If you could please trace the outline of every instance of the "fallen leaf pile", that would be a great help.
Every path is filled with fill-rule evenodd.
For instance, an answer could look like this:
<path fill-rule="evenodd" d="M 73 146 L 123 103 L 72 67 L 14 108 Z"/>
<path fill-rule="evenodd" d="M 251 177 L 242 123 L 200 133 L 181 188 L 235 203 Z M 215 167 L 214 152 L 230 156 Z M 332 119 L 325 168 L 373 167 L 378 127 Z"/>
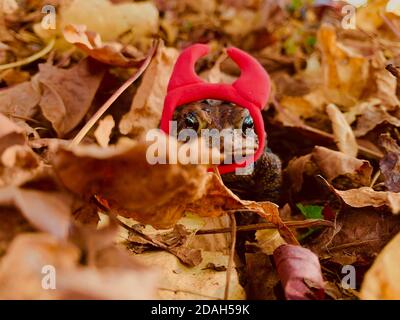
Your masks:
<path fill-rule="evenodd" d="M 400 12 L 395 10 L 391 1 L 372 0 L 356 9 L 356 25 L 346 28 L 341 9 L 347 2 L 292 0 L 145 0 L 72 0 L 28 1 L 0 0 L 0 299 L 400 299 L 399 277 L 400 184 Z M 241 71 L 226 55 L 224 48 L 234 45 L 252 54 L 269 73 L 272 81 L 271 97 L 263 112 L 269 148 L 282 159 L 284 182 L 278 203 L 257 202 L 239 198 L 207 164 L 154 163 L 148 150 L 155 150 L 167 159 L 174 159 L 182 148 L 189 148 L 200 159 L 208 149 L 201 138 L 187 146 L 155 130 L 156 143 L 145 140 L 149 130 L 158 128 L 169 79 L 180 51 L 196 42 L 209 44 L 212 52 L 197 63 L 196 72 L 208 82 L 233 82 Z M 43 5 L 52 5 L 56 13 L 55 25 L 46 29 Z M 343 286 L 345 267 L 355 267 L 353 286 Z M 213 156 L 222 157 L 218 150 L 211 150 Z"/>

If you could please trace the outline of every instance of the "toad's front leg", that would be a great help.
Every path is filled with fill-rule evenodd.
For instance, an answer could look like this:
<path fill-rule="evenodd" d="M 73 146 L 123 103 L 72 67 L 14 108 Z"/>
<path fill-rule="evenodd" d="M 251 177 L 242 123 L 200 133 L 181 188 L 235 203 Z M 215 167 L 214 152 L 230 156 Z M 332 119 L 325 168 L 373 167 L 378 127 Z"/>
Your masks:
<path fill-rule="evenodd" d="M 222 175 L 222 178 L 226 186 L 230 188 L 234 193 L 243 199 L 249 200 L 278 202 L 280 196 L 282 184 L 282 173 L 281 162 L 278 156 L 266 148 L 261 156 L 254 164 L 254 169 L 252 173 L 248 175 L 239 175 L 234 172 Z"/>

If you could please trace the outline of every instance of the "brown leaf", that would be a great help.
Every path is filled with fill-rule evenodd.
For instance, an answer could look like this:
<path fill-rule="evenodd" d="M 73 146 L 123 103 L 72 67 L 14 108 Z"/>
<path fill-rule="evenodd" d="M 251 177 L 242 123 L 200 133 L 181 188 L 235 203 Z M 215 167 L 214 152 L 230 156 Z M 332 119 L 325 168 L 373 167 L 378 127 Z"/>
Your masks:
<path fill-rule="evenodd" d="M 145 58 L 143 54 L 137 50 L 129 50 L 121 44 L 117 42 L 111 42 L 103 43 L 99 34 L 92 31 L 88 31 L 86 25 L 75 25 L 71 24 L 66 26 L 63 31 L 64 38 L 70 43 L 74 44 L 76 46 L 94 59 L 106 64 L 114 66 L 128 68 L 138 66 L 143 62 Z"/>
<path fill-rule="evenodd" d="M 72 200 L 68 195 L 56 192 L 45 192 L 21 189 L 14 187 L 10 187 L 6 188 L 0 189 L 0 206 L 15 206 L 33 226 L 39 230 L 50 233 L 59 238 L 67 238 L 70 226 L 70 219 Z"/>
<path fill-rule="evenodd" d="M 353 106 L 360 98 L 366 86 L 369 74 L 369 63 L 367 59 L 337 41 L 337 36 L 334 27 L 327 24 L 323 24 L 318 31 L 318 41 L 322 54 L 322 63 L 324 82 L 324 90 L 326 98 L 332 103 L 349 108 Z"/>
<path fill-rule="evenodd" d="M 354 134 L 350 126 L 346 120 L 344 116 L 338 108 L 338 107 L 333 104 L 329 104 L 327 107 L 327 112 L 332 123 L 333 132 L 335 137 L 335 140 L 339 150 L 345 154 L 351 157 L 356 157 L 358 152 L 358 145 Z"/>
<path fill-rule="evenodd" d="M 391 138 L 389 134 L 382 134 L 379 139 L 381 145 L 386 151 L 385 156 L 381 159 L 380 164 L 380 169 L 385 179 L 385 184 L 389 191 L 396 192 L 400 192 L 400 147 L 393 138 Z"/>
<path fill-rule="evenodd" d="M 324 282 L 318 257 L 310 250 L 300 246 L 286 245 L 282 245 L 274 251 L 274 259 L 278 273 L 284 289 L 286 299 L 291 300 L 299 300 L 322 299 L 324 296 Z M 313 284 L 312 288 L 306 284 L 311 283 Z"/>
<path fill-rule="evenodd" d="M 393 238 L 381 252 L 376 259 L 374 263 L 367 273 L 363 281 L 360 294 L 362 299 L 371 300 L 396 300 L 400 299 L 400 275 L 397 262 L 400 261 L 400 233 L 397 236 Z"/>
<path fill-rule="evenodd" d="M 55 267 L 57 271 L 61 267 L 68 268 L 73 268 L 79 259 L 79 251 L 73 246 L 65 242 L 60 242 L 55 238 L 47 234 L 24 234 L 19 236 L 13 241 L 8 249 L 6 256 L 1 260 L 0 267 L 0 294 L 3 299 L 50 299 L 54 291 L 42 288 L 42 268 L 49 265 Z M 12 275 L 18 274 L 17 278 Z"/>
<path fill-rule="evenodd" d="M 86 114 L 90 107 L 104 74 L 104 68 L 99 64 L 88 59 L 84 59 L 72 68 L 66 70 L 55 67 L 48 64 L 39 64 L 39 81 L 44 87 L 40 105 L 43 115 L 49 120 L 59 136 L 63 137 L 77 126 Z"/>
<path fill-rule="evenodd" d="M 173 226 L 182 215 L 186 204 L 199 198 L 205 193 L 206 181 L 210 179 L 206 174 L 206 166 L 202 165 L 160 164 L 151 165 L 145 156 L 151 143 L 131 141 L 117 147 L 101 148 L 97 146 L 78 146 L 71 149 L 61 147 L 54 158 L 54 167 L 60 179 L 67 188 L 77 194 L 86 198 L 90 198 L 94 195 L 103 200 L 105 205 L 117 210 L 120 215 L 133 218 L 143 223 L 150 224 L 154 226 L 167 228 Z M 165 143 L 167 137 L 161 132 L 159 143 Z"/>
<path fill-rule="evenodd" d="M 379 125 L 385 123 L 387 123 L 395 127 L 400 127 L 400 119 L 392 115 L 388 112 L 387 108 L 380 104 L 372 103 L 368 103 L 370 104 L 365 104 L 360 112 L 360 116 L 357 120 L 356 128 L 355 128 L 354 132 L 357 137 L 361 137 L 365 135 Z"/>
<path fill-rule="evenodd" d="M 100 120 L 98 126 L 95 131 L 94 134 L 95 137 L 100 146 L 105 147 L 107 147 L 110 141 L 111 135 L 115 125 L 115 122 L 112 116 L 113 115 L 109 115 L 104 118 L 104 119 Z"/>
<path fill-rule="evenodd" d="M 0 90 L 0 112 L 8 116 L 9 115 L 17 117 L 27 118 L 31 118 L 37 113 L 38 109 L 37 107 L 39 103 L 41 96 L 38 90 L 33 86 L 32 82 L 23 82 L 23 83 L 10 87 Z"/>
<path fill-rule="evenodd" d="M 152 165 L 146 157 L 151 144 L 138 141 L 127 141 L 116 147 L 102 148 L 95 146 L 78 146 L 70 148 L 60 147 L 53 161 L 55 170 L 64 185 L 73 192 L 88 199 L 94 196 L 107 208 L 119 215 L 130 218 L 157 228 L 170 228 L 187 212 L 192 212 L 204 217 L 217 217 L 231 210 L 247 209 L 255 212 L 272 223 L 276 224 L 285 240 L 290 243 L 297 243 L 296 239 L 280 218 L 277 206 L 267 202 L 260 203 L 248 201 L 243 201 L 224 186 L 222 180 L 212 173 L 207 173 L 207 165 L 157 164 Z M 167 164 L 178 148 L 175 139 L 160 132 L 157 141 L 152 147 L 157 146 L 157 151 L 165 148 Z M 204 144 L 195 142 L 198 157 L 205 151 Z M 169 144 L 173 153 L 166 152 Z M 186 148 L 187 144 L 179 146 Z"/>
<path fill-rule="evenodd" d="M 26 143 L 26 139 L 25 135 L 20 127 L 10 120 L 7 117 L 0 113 L 0 155 L 9 147 L 15 145 L 22 145 Z"/>
<path fill-rule="evenodd" d="M 157 128 L 160 121 L 165 97 L 170 76 L 172 72 L 175 61 L 178 56 L 178 51 L 173 48 L 167 48 L 162 45 L 160 45 L 154 58 L 144 75 L 141 83 L 132 102 L 131 109 L 123 118 L 120 123 L 119 128 L 122 134 L 126 135 L 139 136 L 146 133 L 150 129 Z"/>
<path fill-rule="evenodd" d="M 78 248 L 67 242 L 58 240 L 47 234 L 24 234 L 16 238 L 9 248 L 7 254 L 2 260 L 0 266 L 0 296 L 4 299 L 149 299 L 154 298 L 157 276 L 151 268 L 144 268 L 111 267 L 105 268 L 83 267 L 78 266 L 81 253 Z M 56 274 L 56 290 L 49 290 L 41 287 L 44 280 L 43 266 L 51 266 L 55 268 Z M 16 278 L 14 271 L 18 274 Z"/>
<path fill-rule="evenodd" d="M 349 156 L 341 152 L 336 151 L 320 146 L 316 146 L 311 154 L 300 157 L 295 159 L 290 162 L 286 170 L 291 182 L 291 187 L 293 191 L 298 192 L 301 190 L 303 183 L 303 175 L 315 176 L 315 175 L 320 174 L 330 182 L 334 181 L 336 178 L 345 176 L 350 179 L 352 183 L 358 186 L 369 186 L 372 173 L 372 167 L 368 161 Z"/>
<path fill-rule="evenodd" d="M 400 193 L 376 191 L 369 187 L 363 187 L 358 189 L 353 189 L 342 191 L 336 190 L 336 192 L 343 200 L 346 204 L 352 207 L 359 208 L 371 206 L 374 207 L 380 207 L 385 206 L 389 207 L 393 214 L 397 214 L 400 213 Z"/>
<path fill-rule="evenodd" d="M 336 178 L 342 175 L 351 175 L 355 177 L 361 184 L 366 186 L 370 184 L 371 177 L 373 169 L 369 162 L 365 160 L 361 160 L 351 156 L 347 155 L 344 153 L 331 150 L 324 147 L 316 146 L 312 153 L 312 158 L 317 166 L 321 170 L 324 177 L 330 182 L 331 182 Z"/>

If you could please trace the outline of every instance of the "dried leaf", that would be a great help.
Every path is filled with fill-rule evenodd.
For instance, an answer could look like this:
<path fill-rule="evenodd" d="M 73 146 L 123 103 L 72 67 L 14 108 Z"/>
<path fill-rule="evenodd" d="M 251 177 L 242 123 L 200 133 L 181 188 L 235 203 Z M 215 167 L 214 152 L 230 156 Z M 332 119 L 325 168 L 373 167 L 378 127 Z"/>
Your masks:
<path fill-rule="evenodd" d="M 318 257 L 308 249 L 299 246 L 287 245 L 282 245 L 274 251 L 274 259 L 277 269 L 280 278 L 284 289 L 286 299 L 291 300 L 299 300 L 322 299 L 324 295 L 324 284 Z M 312 282 L 313 286 L 311 288 L 307 284 Z"/>
<path fill-rule="evenodd" d="M 26 143 L 26 139 L 25 135 L 20 127 L 6 117 L 0 113 L 0 155 L 9 147 L 15 145 L 22 145 Z"/>
<path fill-rule="evenodd" d="M 351 175 L 359 181 L 361 185 L 365 185 L 366 186 L 370 184 L 371 177 L 373 169 L 369 162 L 365 160 L 361 160 L 341 152 L 331 150 L 324 147 L 316 146 L 312 153 L 312 158 L 315 163 L 322 172 L 323 175 L 330 183 L 336 178 L 342 175 Z"/>
<path fill-rule="evenodd" d="M 336 190 L 336 192 L 343 200 L 346 204 L 352 207 L 359 208 L 371 206 L 374 207 L 380 207 L 385 206 L 389 207 L 393 214 L 397 214 L 400 213 L 400 194 L 392 192 L 375 191 L 369 187 L 363 187 L 358 189 L 353 189 L 342 191 Z"/>
<path fill-rule="evenodd" d="M 111 134 L 113 129 L 114 129 L 115 123 L 114 119 L 113 119 L 112 115 L 107 115 L 104 119 L 100 120 L 99 124 L 94 133 L 94 135 L 96 139 L 100 146 L 105 147 L 103 148 L 107 147 L 110 141 Z"/>
<path fill-rule="evenodd" d="M 377 257 L 374 263 L 365 276 L 364 281 L 363 281 L 360 294 L 362 299 L 371 300 L 396 300 L 400 299 L 400 270 L 396 262 L 400 261 L 400 252 L 399 248 L 400 244 L 400 233 L 390 241 Z"/>
<path fill-rule="evenodd" d="M 100 35 L 96 32 L 88 31 L 86 25 L 67 25 L 63 31 L 64 38 L 70 43 L 72 43 L 91 57 L 96 60 L 109 65 L 126 68 L 138 66 L 145 59 L 144 55 L 137 50 L 132 53 L 133 50 L 129 50 L 121 44 L 117 42 L 102 43 Z"/>
<path fill-rule="evenodd" d="M 328 149 L 324 147 L 316 146 L 311 154 L 300 157 L 291 161 L 286 170 L 291 182 L 291 187 L 293 191 L 298 192 L 301 190 L 303 183 L 303 175 L 306 174 L 310 176 L 314 176 L 320 174 L 330 182 L 333 182 L 336 178 L 346 176 L 354 185 L 361 186 L 369 186 L 373 169 L 369 162 L 365 160 L 361 160 L 347 155 L 341 152 Z"/>
<path fill-rule="evenodd" d="M 141 38 L 157 33 L 158 27 L 159 14 L 154 4 L 150 1 L 143 1 L 139 3 L 123 3 L 115 4 L 108 0 L 88 0 L 84 1 L 74 0 L 61 7 L 60 13 L 61 17 L 61 28 L 71 24 L 80 25 L 86 25 L 88 29 L 97 32 L 106 41 L 114 41 L 124 34 L 130 32 L 134 33 L 137 41 Z"/>
<path fill-rule="evenodd" d="M 8 116 L 20 117 L 25 118 L 31 118 L 37 113 L 38 109 L 37 107 L 39 103 L 41 96 L 39 92 L 33 85 L 31 82 L 23 82 L 23 83 L 10 87 L 0 90 L 0 112 Z"/>
<path fill-rule="evenodd" d="M 13 187 L 0 189 L 0 205 L 5 206 L 15 206 L 33 226 L 39 230 L 47 232 L 59 238 L 67 238 L 71 223 L 70 222 L 72 200 L 68 195 L 55 192 L 45 192 L 21 189 Z"/>
<path fill-rule="evenodd" d="M 120 123 L 119 128 L 122 134 L 136 136 L 144 135 L 149 129 L 157 128 L 160 122 L 163 105 L 167 90 L 167 86 L 172 72 L 175 61 L 178 56 L 178 51 L 173 48 L 167 48 L 160 45 L 154 58 L 144 75 L 141 83 L 132 102 L 131 109 L 123 118 Z"/>
<path fill-rule="evenodd" d="M 88 59 L 84 59 L 72 68 L 65 70 L 46 64 L 39 65 L 40 72 L 38 78 L 40 82 L 44 87 L 43 94 L 40 101 L 40 105 L 43 115 L 50 121 L 58 136 L 63 137 L 77 126 L 85 116 L 91 106 L 92 102 L 104 75 L 104 68 L 99 64 Z"/>
<path fill-rule="evenodd" d="M 351 48 L 345 46 L 337 41 L 337 36 L 335 30 L 332 25 L 323 24 L 318 31 L 318 41 L 322 54 L 322 63 L 324 82 L 324 91 L 327 99 L 334 104 L 343 106 L 350 109 L 360 98 L 366 86 L 369 74 L 369 63 L 367 59 L 351 50 Z"/>
<path fill-rule="evenodd" d="M 358 153 L 358 145 L 354 134 L 350 126 L 347 122 L 346 119 L 339 109 L 333 104 L 329 104 L 327 107 L 327 112 L 332 122 L 333 131 L 335 138 L 335 140 L 339 150 L 345 154 L 351 157 L 356 157 Z"/>
<path fill-rule="evenodd" d="M 3 299 L 150 299 L 154 297 L 157 277 L 153 269 L 129 269 L 122 267 L 117 268 L 113 267 L 101 269 L 78 266 L 80 252 L 76 247 L 66 242 L 62 242 L 47 234 L 25 234 L 16 238 L 9 248 L 7 254 L 2 260 L 0 266 L 0 294 Z M 45 289 L 42 284 L 45 279 L 43 271 L 46 266 L 54 267 L 56 272 L 56 290 Z M 18 277 L 13 276 L 17 271 Z"/>
<path fill-rule="evenodd" d="M 384 158 L 380 162 L 380 169 L 385 179 L 385 184 L 389 191 L 396 192 L 400 192 L 400 147 L 393 138 L 391 138 L 389 134 L 385 134 L 380 136 L 380 143 L 386 151 Z"/>

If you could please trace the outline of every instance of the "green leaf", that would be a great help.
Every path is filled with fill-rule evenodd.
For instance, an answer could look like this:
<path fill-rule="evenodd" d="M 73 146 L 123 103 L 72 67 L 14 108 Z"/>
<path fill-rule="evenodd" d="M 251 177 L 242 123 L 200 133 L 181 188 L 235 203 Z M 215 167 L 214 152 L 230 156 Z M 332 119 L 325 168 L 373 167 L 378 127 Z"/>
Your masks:
<path fill-rule="evenodd" d="M 296 204 L 297 207 L 305 217 L 307 219 L 323 219 L 323 213 L 322 215 L 323 207 L 321 206 L 311 205 L 307 205 L 305 206 L 300 203 Z"/>

